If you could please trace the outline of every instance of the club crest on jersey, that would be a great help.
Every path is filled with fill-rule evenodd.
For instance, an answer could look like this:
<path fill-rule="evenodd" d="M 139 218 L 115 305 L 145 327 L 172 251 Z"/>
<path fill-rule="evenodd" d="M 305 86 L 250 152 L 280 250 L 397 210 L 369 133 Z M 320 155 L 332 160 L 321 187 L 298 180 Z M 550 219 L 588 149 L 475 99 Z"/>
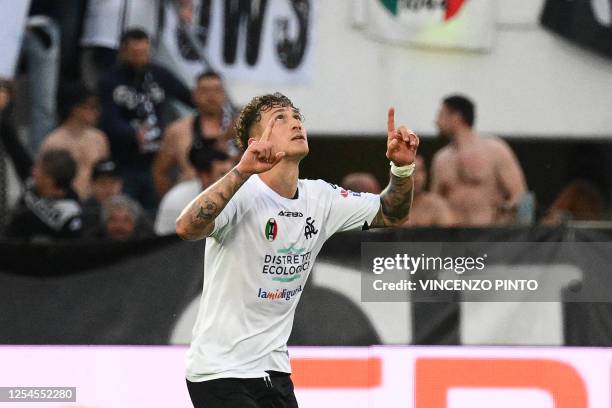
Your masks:
<path fill-rule="evenodd" d="M 265 227 L 265 238 L 269 241 L 273 241 L 276 239 L 278 231 L 278 225 L 274 218 L 270 218 L 267 223 Z"/>
<path fill-rule="evenodd" d="M 304 231 L 304 235 L 306 239 L 310 239 L 313 235 L 315 235 L 319 232 L 315 227 L 314 225 L 315 221 L 312 217 L 308 217 L 306 221 L 306 225 Z"/>

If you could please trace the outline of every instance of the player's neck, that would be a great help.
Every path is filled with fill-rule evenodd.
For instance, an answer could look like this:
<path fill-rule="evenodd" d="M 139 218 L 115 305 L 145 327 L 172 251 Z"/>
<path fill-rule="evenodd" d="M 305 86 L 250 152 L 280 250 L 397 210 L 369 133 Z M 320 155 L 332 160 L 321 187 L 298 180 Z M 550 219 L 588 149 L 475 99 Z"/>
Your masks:
<path fill-rule="evenodd" d="M 280 163 L 270 170 L 259 175 L 260 178 L 264 183 L 278 194 L 286 198 L 293 198 L 297 189 L 299 173 L 299 164 L 291 161 L 283 160 Z"/>

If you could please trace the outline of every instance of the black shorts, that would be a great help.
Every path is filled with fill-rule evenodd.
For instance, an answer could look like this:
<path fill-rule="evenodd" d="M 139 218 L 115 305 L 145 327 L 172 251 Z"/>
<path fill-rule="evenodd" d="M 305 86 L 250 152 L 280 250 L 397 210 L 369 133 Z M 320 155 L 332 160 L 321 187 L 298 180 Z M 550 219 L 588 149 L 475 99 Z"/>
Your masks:
<path fill-rule="evenodd" d="M 187 386 L 194 408 L 297 408 L 298 404 L 294 394 L 294 388 L 289 373 L 269 372 L 270 377 L 245 379 L 237 378 L 224 378 L 200 382 L 191 382 L 187 379 Z"/>

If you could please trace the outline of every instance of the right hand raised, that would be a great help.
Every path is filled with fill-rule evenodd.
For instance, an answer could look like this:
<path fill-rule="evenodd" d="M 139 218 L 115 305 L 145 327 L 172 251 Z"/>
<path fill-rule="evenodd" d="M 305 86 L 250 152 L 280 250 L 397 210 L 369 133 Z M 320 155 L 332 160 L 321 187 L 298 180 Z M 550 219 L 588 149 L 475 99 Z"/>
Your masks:
<path fill-rule="evenodd" d="M 257 174 L 265 172 L 271 169 L 281 161 L 285 155 L 285 152 L 275 152 L 272 143 L 268 140 L 275 122 L 275 118 L 272 118 L 268 123 L 260 139 L 250 143 L 237 166 L 238 171 L 245 174 Z"/>

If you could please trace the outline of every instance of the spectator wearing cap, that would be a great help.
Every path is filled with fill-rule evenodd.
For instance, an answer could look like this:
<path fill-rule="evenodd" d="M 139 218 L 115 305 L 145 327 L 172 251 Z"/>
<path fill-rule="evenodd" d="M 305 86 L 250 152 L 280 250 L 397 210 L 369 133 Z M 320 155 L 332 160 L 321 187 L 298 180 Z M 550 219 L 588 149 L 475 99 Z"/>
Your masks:
<path fill-rule="evenodd" d="M 102 111 L 100 125 L 109 137 L 112 154 L 122 173 L 125 193 L 139 202 L 147 212 L 153 212 L 157 206 L 158 197 L 154 189 L 151 168 L 154 158 L 158 151 L 165 125 L 164 120 L 169 100 L 173 98 L 189 106 L 192 105 L 190 90 L 168 70 L 150 62 L 150 40 L 146 32 L 140 29 L 130 29 L 123 34 L 120 43 L 118 65 L 110 70 L 100 81 L 99 88 Z"/>
<path fill-rule="evenodd" d="M 87 234 L 91 236 L 99 233 L 101 225 L 101 219 L 102 203 L 112 197 L 121 193 L 123 187 L 123 183 L 117 166 L 113 160 L 102 160 L 94 165 L 91 177 L 91 196 L 83 204 L 83 219 Z"/>
<path fill-rule="evenodd" d="M 163 198 L 160 205 L 155 222 L 154 228 L 156 235 L 166 235 L 175 233 L 175 224 L 176 220 L 182 211 L 198 194 L 218 180 L 231 170 L 233 163 L 229 156 L 224 152 L 201 145 L 196 145 L 190 149 L 188 157 L 191 164 L 196 169 L 196 176 L 190 180 L 182 182 L 173 187 Z"/>
<path fill-rule="evenodd" d="M 58 111 L 61 123 L 59 127 L 45 137 L 40 150 L 41 154 L 50 149 L 66 149 L 77 163 L 77 173 L 72 186 L 82 200 L 86 200 L 91 195 L 91 173 L 93 165 L 100 160 L 108 158 L 110 153 L 109 144 L 105 134 L 99 130 L 95 128 L 99 115 L 98 99 L 95 94 L 79 83 L 71 83 L 61 88 L 58 94 Z"/>
<path fill-rule="evenodd" d="M 188 159 L 189 148 L 193 145 L 202 143 L 235 156 L 241 154 L 234 144 L 232 121 L 234 111 L 227 97 L 221 76 L 213 71 L 205 71 L 196 77 L 196 84 L 192 94 L 193 101 L 197 108 L 197 114 L 184 117 L 177 120 L 170 124 L 165 131 L 159 152 L 153 164 L 153 174 L 156 191 L 161 198 L 174 184 L 171 175 L 178 169 L 177 182 L 190 180 L 196 175 L 196 171 Z"/>
<path fill-rule="evenodd" d="M 146 238 L 154 235 L 151 226 L 143 215 L 142 207 L 136 202 L 127 196 L 123 195 L 116 195 L 102 202 L 102 238 L 117 241 L 123 241 Z"/>
<path fill-rule="evenodd" d="M 68 151 L 59 149 L 49 149 L 39 156 L 32 169 L 32 178 L 28 180 L 26 189 L 13 212 L 5 233 L 6 237 L 40 240 L 66 239 L 80 237 L 83 231 L 82 210 L 76 193 L 72 190 L 71 186 L 77 171 L 77 164 Z"/>

